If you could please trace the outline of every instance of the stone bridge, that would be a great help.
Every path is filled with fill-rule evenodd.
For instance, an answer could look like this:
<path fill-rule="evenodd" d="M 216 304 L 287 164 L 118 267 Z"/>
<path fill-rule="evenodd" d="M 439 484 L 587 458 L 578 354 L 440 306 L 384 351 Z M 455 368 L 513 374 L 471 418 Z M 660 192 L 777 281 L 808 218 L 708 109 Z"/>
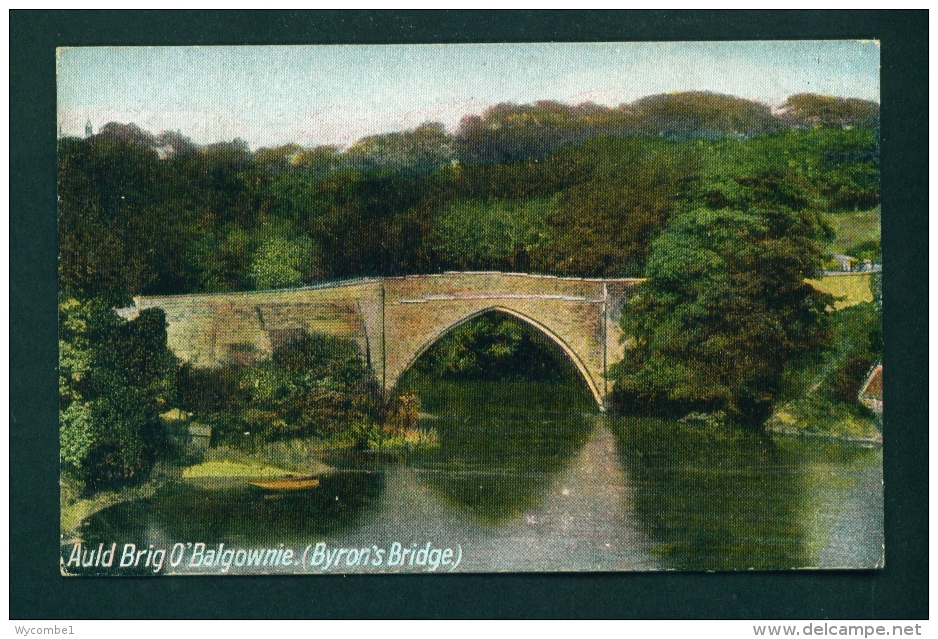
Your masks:
<path fill-rule="evenodd" d="M 601 409 L 605 409 L 609 387 L 606 376 L 609 366 L 621 359 L 622 348 L 619 321 L 620 306 L 636 279 L 590 279 L 489 272 L 452 272 L 443 274 L 360 279 L 295 289 L 236 293 L 135 297 L 134 306 L 117 312 L 130 319 L 143 309 L 158 307 L 166 313 L 169 346 L 182 360 L 203 368 L 234 362 L 247 364 L 268 357 L 278 347 L 288 343 L 303 331 L 322 332 L 355 340 L 384 388 L 391 390 L 409 367 L 448 331 L 474 317 L 492 311 L 505 312 L 539 329 L 562 349 L 578 369 Z"/>

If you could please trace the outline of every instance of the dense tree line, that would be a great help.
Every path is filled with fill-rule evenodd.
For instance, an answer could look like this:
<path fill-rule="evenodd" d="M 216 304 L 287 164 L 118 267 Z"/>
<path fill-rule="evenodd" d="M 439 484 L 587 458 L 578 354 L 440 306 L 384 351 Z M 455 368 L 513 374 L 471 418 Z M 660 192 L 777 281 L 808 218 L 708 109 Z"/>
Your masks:
<path fill-rule="evenodd" d="M 242 140 L 199 147 L 177 131 L 154 135 L 135 126 L 110 123 L 89 139 L 64 138 L 59 145 L 60 278 L 64 286 L 87 292 L 130 294 L 264 289 L 353 276 L 429 272 L 451 269 L 500 269 L 576 275 L 641 275 L 651 240 L 662 230 L 677 201 L 693 190 L 695 182 L 782 167 L 806 184 L 818 210 L 853 210 L 874 208 L 879 198 L 876 104 L 800 94 L 789 99 L 776 115 L 758 103 L 703 92 L 650 97 L 616 109 L 546 103 L 495 106 L 476 119 L 466 118 L 454 136 L 433 123 L 403 132 L 365 138 L 346 150 L 329 147 L 306 149 L 294 144 L 251 152 Z"/>
<path fill-rule="evenodd" d="M 550 101 L 541 101 L 528 105 L 505 103 L 494 106 L 479 116 L 468 116 L 463 119 L 455 136 L 460 156 L 466 161 L 502 163 L 542 157 L 558 149 L 601 136 L 630 137 L 657 137 L 676 141 L 690 139 L 713 139 L 725 137 L 748 137 L 767 134 L 787 128 L 810 128 L 816 126 L 855 126 L 873 128 L 878 126 L 879 106 L 874 102 L 808 94 L 793 95 L 774 113 L 767 104 L 709 92 L 694 91 L 650 96 L 616 107 L 605 107 L 590 103 L 570 106 Z"/>
<path fill-rule="evenodd" d="M 364 138 L 347 149 L 290 145 L 253 151 L 241 140 L 199 146 L 179 131 L 154 134 L 131 124 L 109 123 L 87 139 L 62 138 L 58 145 L 62 379 L 63 463 L 99 484 L 137 477 L 152 462 L 161 443 L 155 412 L 170 403 L 203 401 L 165 390 L 200 374 L 169 363 L 162 318 L 147 313 L 128 323 L 105 310 L 126 304 L 131 295 L 231 291 L 279 288 L 348 277 L 490 269 L 584 276 L 649 276 L 639 311 L 661 322 L 626 320 L 640 347 L 628 356 L 635 372 L 621 375 L 616 392 L 636 406 L 723 410 L 756 421 L 773 395 L 779 369 L 791 354 L 815 344 L 823 332 L 818 299 L 799 284 L 816 266 L 826 235 L 816 213 L 870 209 L 879 204 L 878 104 L 805 94 L 792 97 L 777 111 L 755 102 L 705 92 L 651 96 L 617 108 L 539 102 L 532 105 L 503 104 L 464 119 L 455 134 L 432 122 L 412 130 Z M 238 370 L 198 384 L 255 389 L 246 401 L 265 416 L 257 427 L 272 432 L 287 404 L 307 402 L 323 385 L 276 361 L 249 373 Z M 515 348 L 524 337 L 499 323 L 481 354 Z M 693 324 L 700 343 L 661 348 L 668 330 L 681 322 Z M 122 370 L 138 370 L 143 362 L 160 362 L 131 380 L 119 378 Z M 366 397 L 367 380 L 361 376 L 348 388 L 354 397 Z M 773 342 L 757 362 L 750 346 Z M 489 339 L 466 328 L 466 344 Z M 698 369 L 681 368 L 681 357 L 692 357 Z M 368 412 L 360 401 L 349 414 Z M 698 380 L 719 380 L 705 389 Z"/>
<path fill-rule="evenodd" d="M 307 149 L 294 145 L 250 151 L 242 140 L 199 147 L 177 131 L 154 135 L 133 125 L 109 124 L 89 139 L 64 138 L 59 145 L 60 278 L 63 286 L 86 292 L 127 294 L 172 293 L 277 288 L 336 278 L 467 269 L 520 270 L 572 275 L 638 275 L 642 272 L 650 243 L 665 225 L 676 204 L 701 181 L 781 167 L 804 182 L 818 210 L 870 209 L 878 203 L 878 149 L 874 104 L 816 96 L 792 96 L 777 115 L 758 103 L 704 92 L 650 97 L 616 109 L 546 103 L 495 106 L 477 119 L 467 118 L 454 136 L 432 123 L 404 132 L 368 137 L 344 150 L 328 147 Z"/>

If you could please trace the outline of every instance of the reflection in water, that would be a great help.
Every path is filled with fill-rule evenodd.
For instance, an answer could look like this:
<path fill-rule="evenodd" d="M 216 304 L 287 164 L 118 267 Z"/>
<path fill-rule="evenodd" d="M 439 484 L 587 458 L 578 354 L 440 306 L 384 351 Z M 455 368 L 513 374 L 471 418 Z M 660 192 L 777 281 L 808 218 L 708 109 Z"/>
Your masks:
<path fill-rule="evenodd" d="M 473 385 L 444 383 L 437 386 L 436 395 L 427 403 L 438 417 L 428 424 L 438 432 L 440 448 L 411 460 L 410 465 L 420 470 L 421 479 L 458 508 L 483 521 L 494 524 L 515 518 L 539 504 L 559 472 L 569 465 L 574 456 L 587 440 L 592 426 L 591 415 L 583 413 L 547 411 L 560 408 L 542 399 L 556 399 L 558 392 L 549 392 L 551 385 L 478 383 Z M 507 402 L 497 396 L 509 389 L 522 401 Z M 504 411 L 496 407 L 505 405 L 514 406 L 514 411 Z"/>
<path fill-rule="evenodd" d="M 644 529 L 654 540 L 652 551 L 669 569 L 785 569 L 815 567 L 874 567 L 882 549 L 882 494 L 874 480 L 881 466 L 880 450 L 815 439 L 781 438 L 720 427 L 698 427 L 657 420 L 619 419 L 609 420 L 618 440 L 619 452 L 635 486 L 635 508 Z M 835 521 L 850 530 L 842 539 L 836 539 Z"/>
<path fill-rule="evenodd" d="M 608 429 L 596 426 L 595 406 L 587 391 L 578 384 L 514 382 L 502 383 L 481 382 L 465 383 L 436 381 L 420 389 L 423 406 L 437 418 L 427 421 L 439 434 L 440 449 L 409 460 L 408 466 L 419 484 L 426 487 L 421 497 L 424 502 L 440 501 L 463 516 L 450 530 L 461 530 L 472 553 L 467 553 L 466 570 L 493 571 L 622 570 L 654 567 L 643 536 L 638 532 L 626 496 L 631 492 L 615 451 L 615 441 Z"/>
<path fill-rule="evenodd" d="M 591 399 L 576 386 L 526 382 L 492 383 L 451 382 L 420 389 L 423 412 L 431 414 L 420 424 L 438 431 L 440 448 L 394 459 L 352 454 L 327 460 L 340 469 L 312 489 L 275 493 L 242 484 L 212 487 L 179 481 L 149 499 L 113 506 L 89 518 L 78 532 L 86 544 L 192 542 L 238 544 L 249 547 L 327 543 L 331 547 L 409 546 L 462 547 L 461 571 L 712 569 L 780 569 L 810 567 L 875 567 L 882 560 L 882 450 L 843 442 L 766 435 L 656 420 L 607 417 L 592 412 Z"/>
<path fill-rule="evenodd" d="M 882 449 L 876 447 L 816 439 L 784 438 L 777 439 L 779 448 L 792 460 L 797 461 L 797 471 L 803 476 L 806 491 L 800 515 L 802 524 L 808 532 L 812 566 L 831 568 L 882 567 L 884 554 Z"/>
<path fill-rule="evenodd" d="M 811 565 L 806 553 L 805 532 L 799 517 L 805 490 L 802 476 L 790 468 L 785 457 L 770 438 L 751 433 L 717 427 L 686 427 L 656 420 L 633 420 L 612 420 L 617 435 L 619 451 L 636 487 L 635 506 L 644 528 L 655 541 L 653 551 L 669 568 L 684 569 L 768 568 L 796 568 Z"/>
<path fill-rule="evenodd" d="M 317 488 L 275 492 L 248 485 L 242 481 L 233 480 L 211 486 L 205 483 L 180 482 L 167 487 L 151 498 L 117 505 L 102 511 L 85 522 L 80 531 L 81 539 L 87 543 L 146 540 L 150 543 L 168 543 L 182 540 L 209 543 L 268 545 L 303 540 L 313 536 L 334 534 L 354 526 L 361 515 L 379 496 L 383 487 L 383 475 L 364 471 L 356 471 L 324 476 Z"/>
<path fill-rule="evenodd" d="M 633 490 L 616 454 L 615 440 L 610 431 L 601 426 L 595 429 L 589 439 L 564 472 L 559 473 L 539 506 L 527 512 L 507 530 L 496 536 L 492 548 L 491 569 L 552 571 L 559 570 L 653 570 L 658 564 L 650 554 L 648 539 L 640 529 L 629 498 Z"/>
<path fill-rule="evenodd" d="M 630 490 L 615 451 L 615 441 L 607 428 L 596 428 L 597 412 L 591 396 L 581 384 L 541 382 L 443 382 L 414 375 L 407 382 L 420 393 L 423 410 L 433 415 L 421 425 L 437 430 L 441 448 L 411 457 L 406 468 L 393 471 L 386 484 L 401 489 L 385 491 L 382 512 L 415 514 L 404 529 L 423 529 L 414 539 L 448 539 L 468 548 L 462 570 L 487 571 L 625 570 L 654 568 L 644 537 L 637 530 L 625 496 Z M 398 522 L 392 528 L 402 530 Z"/>

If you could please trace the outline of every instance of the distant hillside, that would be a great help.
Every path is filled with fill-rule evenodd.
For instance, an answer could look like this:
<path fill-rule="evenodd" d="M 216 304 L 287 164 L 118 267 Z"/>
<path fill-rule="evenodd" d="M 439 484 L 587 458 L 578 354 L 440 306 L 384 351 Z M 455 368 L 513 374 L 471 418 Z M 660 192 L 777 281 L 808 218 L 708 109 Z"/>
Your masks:
<path fill-rule="evenodd" d="M 810 128 L 814 126 L 878 126 L 879 106 L 873 102 L 808 94 L 793 95 L 775 113 L 765 104 L 728 95 L 696 91 L 654 95 L 613 108 L 587 103 L 571 106 L 555 102 L 538 102 L 522 105 L 503 103 L 490 108 L 482 114 L 464 117 L 455 135 L 460 155 L 464 160 L 492 163 L 504 163 L 545 156 L 555 150 L 601 136 L 630 137 L 646 136 L 678 141 L 695 138 L 747 137 L 766 134 L 785 128 Z"/>
<path fill-rule="evenodd" d="M 745 138 L 785 129 L 813 128 L 817 126 L 878 128 L 880 107 L 876 102 L 803 93 L 789 97 L 774 113 L 767 104 L 712 92 L 695 91 L 647 96 L 615 108 L 588 103 L 568 105 L 552 101 L 537 101 L 532 104 L 499 103 L 478 115 L 465 115 L 455 133 L 447 132 L 441 123 L 427 122 L 412 130 L 363 137 L 344 151 L 334 147 L 302 148 L 295 144 L 259 151 L 281 167 L 306 160 L 326 163 L 330 170 L 342 166 L 367 170 L 384 168 L 409 174 L 425 174 L 453 161 L 503 164 L 544 157 L 555 151 L 599 137 L 654 137 L 674 141 L 693 139 Z M 216 152 L 232 145 L 245 152 L 248 146 L 240 140 L 201 147 L 178 132 L 169 131 L 154 135 L 133 124 L 107 123 L 96 135 L 116 139 L 154 150 L 162 158 L 205 150 Z"/>
<path fill-rule="evenodd" d="M 786 126 L 798 128 L 807 128 L 817 126 L 837 126 L 844 127 L 853 126 L 875 128 L 879 126 L 879 105 L 874 102 L 852 98 L 843 98 L 804 93 L 790 96 L 778 110 L 777 119 Z"/>
<path fill-rule="evenodd" d="M 130 142 L 138 146 L 151 149 L 157 152 L 158 156 L 162 158 L 178 155 L 182 155 L 197 152 L 201 147 L 177 131 L 165 131 L 156 136 L 133 123 L 125 123 L 109 122 L 102 127 L 97 135 L 101 137 L 110 138 L 126 142 Z"/>

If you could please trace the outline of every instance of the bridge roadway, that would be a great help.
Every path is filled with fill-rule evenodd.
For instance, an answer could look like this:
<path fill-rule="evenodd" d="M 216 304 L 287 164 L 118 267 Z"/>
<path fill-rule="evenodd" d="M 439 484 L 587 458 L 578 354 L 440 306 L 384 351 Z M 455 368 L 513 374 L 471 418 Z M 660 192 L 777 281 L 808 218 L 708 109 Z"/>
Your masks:
<path fill-rule="evenodd" d="M 492 272 L 449 272 L 441 274 L 357 279 L 301 288 L 255 292 L 135 297 L 133 307 L 118 310 L 123 317 L 134 318 L 141 309 L 159 307 L 166 313 L 169 346 L 182 360 L 199 367 L 213 367 L 232 362 L 248 364 L 270 356 L 272 352 L 304 331 L 321 332 L 354 339 L 385 389 L 390 390 L 413 363 L 448 331 L 472 318 L 491 311 L 503 311 L 535 327 L 559 345 L 579 371 L 601 409 L 605 409 L 609 388 L 606 372 L 622 355 L 622 334 L 619 325 L 620 307 L 637 279 L 593 279 Z"/>

